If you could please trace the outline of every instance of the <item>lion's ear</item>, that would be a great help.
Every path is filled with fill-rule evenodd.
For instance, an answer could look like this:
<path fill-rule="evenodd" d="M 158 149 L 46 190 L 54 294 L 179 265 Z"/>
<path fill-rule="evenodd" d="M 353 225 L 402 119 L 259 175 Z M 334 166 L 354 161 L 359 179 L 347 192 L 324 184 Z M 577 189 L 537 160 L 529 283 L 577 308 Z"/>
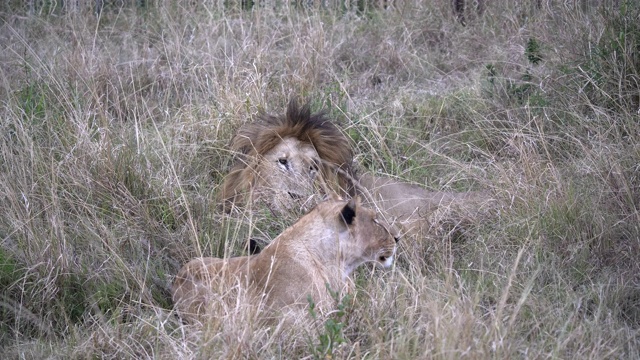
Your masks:
<path fill-rule="evenodd" d="M 355 219 L 356 215 L 356 209 L 359 201 L 356 199 L 351 199 L 343 208 L 341 211 L 341 216 L 344 221 L 347 225 L 352 225 Z"/>

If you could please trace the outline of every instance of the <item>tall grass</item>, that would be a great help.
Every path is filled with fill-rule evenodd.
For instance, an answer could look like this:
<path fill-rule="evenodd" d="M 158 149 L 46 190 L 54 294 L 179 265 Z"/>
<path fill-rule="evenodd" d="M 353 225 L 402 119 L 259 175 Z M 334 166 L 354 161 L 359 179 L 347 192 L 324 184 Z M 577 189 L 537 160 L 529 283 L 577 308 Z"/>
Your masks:
<path fill-rule="evenodd" d="M 522 3 L 486 1 L 482 14 L 467 14 L 463 27 L 448 1 L 418 2 L 339 2 L 317 7 L 285 2 L 222 5 L 209 3 L 153 2 L 131 7 L 69 8 L 45 5 L 16 10 L 6 3 L 0 14 L 0 209 L 0 344 L 6 358 L 201 358 L 205 357 L 292 358 L 330 355 L 341 358 L 638 358 L 640 346 L 640 126 L 638 120 L 638 53 L 640 9 L 631 2 Z M 434 214 L 432 231 L 409 240 L 392 272 L 365 267 L 357 273 L 358 290 L 351 305 L 329 323 L 299 332 L 283 327 L 257 327 L 255 309 L 241 308 L 199 327 L 182 324 L 173 313 L 168 287 L 180 266 L 195 255 L 239 256 L 249 235 L 271 239 L 294 219 L 275 218 L 266 211 L 230 216 L 220 213 L 215 194 L 234 158 L 227 145 L 237 129 L 260 111 L 281 113 L 291 95 L 309 98 L 315 111 L 325 107 L 353 141 L 359 168 L 401 178 L 434 190 L 490 190 L 500 201 L 501 207 L 471 214 Z"/>

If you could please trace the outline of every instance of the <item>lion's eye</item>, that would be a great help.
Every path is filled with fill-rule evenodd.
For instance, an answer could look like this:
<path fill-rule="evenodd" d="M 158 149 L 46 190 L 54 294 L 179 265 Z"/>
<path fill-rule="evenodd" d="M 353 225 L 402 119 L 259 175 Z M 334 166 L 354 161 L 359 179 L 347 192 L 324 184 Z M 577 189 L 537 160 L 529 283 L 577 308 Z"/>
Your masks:
<path fill-rule="evenodd" d="M 290 170 L 290 165 L 288 160 L 286 157 L 282 157 L 277 160 L 280 165 L 281 166 L 285 169 L 283 170 Z"/>
<path fill-rule="evenodd" d="M 318 163 L 319 163 L 317 159 L 312 159 L 312 162 L 310 166 L 310 170 L 314 171 L 318 171 L 319 170 L 319 166 Z"/>

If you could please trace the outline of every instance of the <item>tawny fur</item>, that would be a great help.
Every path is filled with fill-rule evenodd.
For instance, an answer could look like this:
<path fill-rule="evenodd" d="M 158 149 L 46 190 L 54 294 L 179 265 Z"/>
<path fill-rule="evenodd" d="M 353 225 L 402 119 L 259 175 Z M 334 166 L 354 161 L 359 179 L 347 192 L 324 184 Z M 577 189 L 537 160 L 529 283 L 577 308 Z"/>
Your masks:
<path fill-rule="evenodd" d="M 270 314 L 281 312 L 289 313 L 304 310 L 310 295 L 320 312 L 331 308 L 332 298 L 327 290 L 327 286 L 334 291 L 341 292 L 351 283 L 350 276 L 356 267 L 365 262 L 376 262 L 386 266 L 390 265 L 396 250 L 397 234 L 374 211 L 360 205 L 359 198 L 346 201 L 336 198 L 319 203 L 315 208 L 286 230 L 258 254 L 227 259 L 209 258 L 197 258 L 186 264 L 179 272 L 173 284 L 172 293 L 176 309 L 184 318 L 191 319 L 209 315 L 215 301 L 224 301 L 233 305 L 237 300 L 229 290 L 239 288 L 248 293 L 249 299 L 257 304 L 263 301 Z"/>
<path fill-rule="evenodd" d="M 291 100 L 285 116 L 260 115 L 256 122 L 243 126 L 232 140 L 231 149 L 239 155 L 235 165 L 225 179 L 220 196 L 221 202 L 228 212 L 234 204 L 239 205 L 252 200 L 247 198 L 255 188 L 271 185 L 265 183 L 265 171 L 270 171 L 264 168 L 264 155 L 270 152 L 285 139 L 294 139 L 301 144 L 308 144 L 315 152 L 316 159 L 309 159 L 309 163 L 316 162 L 320 173 L 320 180 L 333 187 L 332 191 L 339 191 L 346 188 L 346 194 L 355 195 L 350 189 L 349 182 L 341 173 L 351 174 L 352 153 L 349 141 L 333 123 L 322 112 L 311 114 L 309 105 L 299 106 L 296 100 Z M 287 190 L 285 186 L 273 186 L 283 191 Z M 293 176 L 290 172 L 283 176 Z M 303 196 L 310 194 L 297 194 Z"/>

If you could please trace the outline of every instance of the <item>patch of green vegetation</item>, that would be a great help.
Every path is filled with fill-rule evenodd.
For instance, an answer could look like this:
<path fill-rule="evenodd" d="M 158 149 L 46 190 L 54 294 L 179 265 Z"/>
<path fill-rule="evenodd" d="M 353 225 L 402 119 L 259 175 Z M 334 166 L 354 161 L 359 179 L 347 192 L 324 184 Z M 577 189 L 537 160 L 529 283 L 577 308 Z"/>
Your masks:
<path fill-rule="evenodd" d="M 21 125 L 27 129 L 21 129 L 31 136 L 31 140 L 42 148 L 49 150 L 47 156 L 52 155 L 55 161 L 60 161 L 76 143 L 76 131 L 70 127 L 71 123 L 68 119 L 63 105 L 59 101 L 59 91 L 51 84 L 38 80 L 33 80 L 18 90 L 14 94 L 18 112 L 22 117 Z M 31 71 L 27 71 L 27 76 L 31 77 Z"/>
<path fill-rule="evenodd" d="M 24 273 L 18 266 L 17 262 L 4 250 L 0 247 L 0 286 L 3 290 L 9 287 L 9 286 L 23 277 Z"/>
<path fill-rule="evenodd" d="M 501 73 L 499 66 L 495 64 L 486 64 L 486 84 L 484 92 L 489 99 L 500 101 L 506 105 L 516 107 L 528 105 L 534 108 L 540 108 L 548 105 L 548 100 L 537 84 L 539 83 L 529 69 L 525 69 L 523 73 L 516 78 L 511 78 Z M 539 62 L 538 57 L 533 59 Z"/>
<path fill-rule="evenodd" d="M 327 290 L 331 296 L 337 303 L 335 311 L 331 313 L 330 317 L 325 320 L 320 327 L 318 323 L 318 315 L 315 310 L 315 303 L 310 295 L 307 297 L 309 314 L 314 322 L 316 333 L 317 341 L 309 337 L 309 350 L 315 359 L 333 359 L 340 345 L 346 342 L 344 331 L 346 314 L 350 310 L 350 306 L 352 302 L 352 297 L 348 294 L 340 298 L 339 291 L 333 291 L 327 283 Z"/>
<path fill-rule="evenodd" d="M 125 301 L 127 293 L 124 283 L 119 279 L 114 279 L 110 281 L 100 282 L 95 285 L 91 299 L 95 304 L 102 314 L 105 314 L 108 318 L 115 314 Z"/>
<path fill-rule="evenodd" d="M 543 53 L 543 46 L 540 41 L 534 37 L 530 37 L 525 44 L 525 51 L 524 55 L 529 65 L 520 70 L 520 74 L 513 76 L 496 64 L 492 63 L 486 64 L 485 83 L 484 94 L 490 99 L 498 100 L 509 106 L 528 106 L 534 108 L 542 108 L 548 105 L 549 101 L 546 94 L 540 88 L 540 79 L 537 79 L 532 72 L 532 67 L 540 66 L 544 60 Z"/>
<path fill-rule="evenodd" d="M 69 321 L 73 324 L 80 322 L 83 316 L 88 309 L 89 305 L 87 300 L 86 285 L 86 279 L 75 273 L 71 273 L 56 277 L 58 290 L 57 302 L 64 316 L 63 318 Z M 65 326 L 68 324 L 59 324 L 59 326 Z"/>
<path fill-rule="evenodd" d="M 590 43 L 583 62 L 580 66 L 584 71 L 583 81 L 584 91 L 594 105 L 616 112 L 635 113 L 640 107 L 640 44 L 640 4 L 633 1 L 623 1 L 618 8 L 602 7 L 602 16 L 604 20 L 604 30 L 597 43 Z"/>
<path fill-rule="evenodd" d="M 156 304 L 162 308 L 169 310 L 173 309 L 173 302 L 170 291 L 170 279 L 171 277 L 166 274 L 163 267 L 164 265 L 163 261 L 158 260 L 153 272 L 149 275 L 147 281 L 151 284 L 150 290 L 154 305 Z M 150 279 L 153 275 L 160 284 L 167 284 L 167 286 L 159 285 L 151 279 Z M 175 270 L 170 272 L 173 273 Z"/>
<path fill-rule="evenodd" d="M 16 92 L 16 98 L 23 113 L 26 120 L 40 124 L 44 121 L 47 105 L 46 107 L 47 100 L 45 95 L 41 90 L 41 85 L 32 82 Z"/>
<path fill-rule="evenodd" d="M 611 297 L 613 302 L 612 306 L 616 311 L 616 315 L 625 322 L 635 329 L 640 329 L 640 289 L 636 286 L 630 284 L 627 286 L 618 288 L 614 290 Z"/>
<path fill-rule="evenodd" d="M 536 38 L 532 37 L 527 41 L 525 48 L 525 55 L 530 63 L 534 65 L 538 65 L 543 59 L 541 52 L 541 45 Z"/>
<path fill-rule="evenodd" d="M 20 270 L 19 265 L 4 249 L 0 248 L 0 301 L 4 304 L 8 304 L 7 300 L 12 298 L 12 291 L 11 287 L 18 282 L 24 277 L 24 271 Z M 0 346 L 8 342 L 12 335 L 13 325 L 12 323 L 15 319 L 15 312 L 8 306 L 0 306 Z"/>
<path fill-rule="evenodd" d="M 177 218 L 174 208 L 170 202 L 169 198 L 157 196 L 150 198 L 146 201 L 149 211 L 150 215 L 166 228 L 173 231 L 177 230 L 180 223 Z"/>

